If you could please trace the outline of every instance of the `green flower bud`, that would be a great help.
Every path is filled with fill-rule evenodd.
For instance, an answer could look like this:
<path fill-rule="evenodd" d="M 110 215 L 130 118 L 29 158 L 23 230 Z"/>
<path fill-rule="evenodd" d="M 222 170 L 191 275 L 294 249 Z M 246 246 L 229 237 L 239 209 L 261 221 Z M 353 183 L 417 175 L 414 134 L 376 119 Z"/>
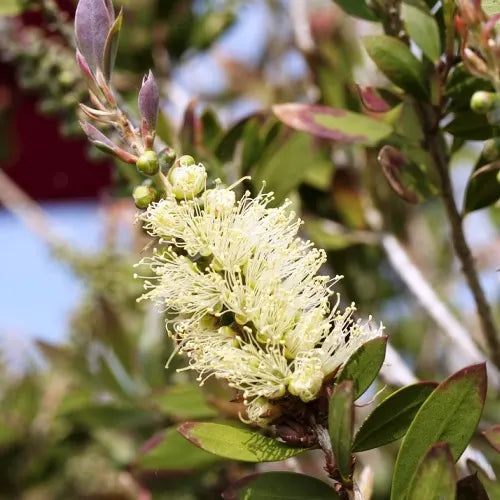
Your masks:
<path fill-rule="evenodd" d="M 195 163 L 195 161 L 193 157 L 189 155 L 182 155 L 177 161 L 176 166 L 187 166 L 194 165 Z"/>
<path fill-rule="evenodd" d="M 140 209 L 146 209 L 149 205 L 151 203 L 156 200 L 157 194 L 155 189 L 149 186 L 145 185 L 141 185 L 134 188 L 133 197 L 136 207 Z"/>
<path fill-rule="evenodd" d="M 175 161 L 176 157 L 176 153 L 172 148 L 166 147 L 159 153 L 158 158 L 159 163 L 161 171 L 165 174 L 167 170 L 171 168 Z"/>
<path fill-rule="evenodd" d="M 500 156 L 500 139 L 490 139 L 485 141 L 483 147 L 482 155 L 485 160 L 492 162 L 497 160 Z"/>
<path fill-rule="evenodd" d="M 158 173 L 159 169 L 159 162 L 157 154 L 153 150 L 148 150 L 141 155 L 136 164 L 138 170 L 145 175 L 152 176 Z"/>
<path fill-rule="evenodd" d="M 481 114 L 485 114 L 489 112 L 493 107 L 495 103 L 496 99 L 496 94 L 490 92 L 482 91 L 478 91 L 473 94 L 470 103 L 471 109 L 477 113 Z"/>
<path fill-rule="evenodd" d="M 187 165 L 181 163 L 182 156 L 170 171 L 169 178 L 172 188 L 172 192 L 177 199 L 192 199 L 205 189 L 207 174 L 203 165 L 191 163 Z"/>

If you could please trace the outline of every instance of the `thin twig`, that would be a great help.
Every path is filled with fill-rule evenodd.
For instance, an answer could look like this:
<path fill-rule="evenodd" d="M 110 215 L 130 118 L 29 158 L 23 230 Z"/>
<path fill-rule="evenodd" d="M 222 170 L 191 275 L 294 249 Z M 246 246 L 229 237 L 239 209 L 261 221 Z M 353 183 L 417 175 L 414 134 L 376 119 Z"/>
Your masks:
<path fill-rule="evenodd" d="M 476 363 L 485 361 L 486 356 L 482 353 L 471 339 L 470 334 L 438 295 L 412 260 L 403 246 L 393 234 L 385 233 L 382 229 L 382 217 L 379 211 L 373 206 L 366 206 L 365 211 L 366 217 L 373 230 L 379 234 L 381 244 L 385 251 L 390 264 L 399 276 L 446 337 L 451 348 L 460 351 L 461 356 L 468 363 Z M 495 388 L 500 389 L 500 373 L 494 364 L 487 360 L 489 380 Z M 395 351 L 391 356 L 395 364 L 400 364 L 395 357 L 400 355 Z M 403 376 L 408 379 L 408 372 Z M 395 372 L 400 369 L 393 368 Z M 391 373 L 387 374 L 390 378 Z"/>
<path fill-rule="evenodd" d="M 461 263 L 462 269 L 475 301 L 483 335 L 489 348 L 492 360 L 498 369 L 500 369 L 500 340 L 493 319 L 492 312 L 481 285 L 475 265 L 473 256 L 464 234 L 462 217 L 457 207 L 453 194 L 453 190 L 449 172 L 449 158 L 445 150 L 445 146 L 439 142 L 439 137 L 437 133 L 437 128 L 440 118 L 440 113 L 419 103 L 415 106 L 418 110 L 425 136 L 425 145 L 433 160 L 435 167 L 440 179 L 443 200 L 451 227 L 452 241 L 455 252 Z"/>
<path fill-rule="evenodd" d="M 500 343 L 490 308 L 479 280 L 473 257 L 464 235 L 462 219 L 454 199 L 452 185 L 449 173 L 449 157 L 444 140 L 441 135 L 439 126 L 443 113 L 444 100 L 440 99 L 439 103 L 434 106 L 415 100 L 414 108 L 419 117 L 425 138 L 423 146 L 431 156 L 440 179 L 443 200 L 451 227 L 453 245 L 455 252 L 461 263 L 464 274 L 475 301 L 483 334 L 489 346 L 491 357 L 496 367 L 500 370 Z M 401 0 L 387 0 L 386 6 L 390 15 L 391 22 L 384 25 L 386 33 L 399 38 L 409 46 L 409 40 L 404 34 L 400 11 Z M 447 63 L 439 75 L 441 88 L 445 85 L 446 79 L 451 66 L 452 55 L 447 53 Z"/>

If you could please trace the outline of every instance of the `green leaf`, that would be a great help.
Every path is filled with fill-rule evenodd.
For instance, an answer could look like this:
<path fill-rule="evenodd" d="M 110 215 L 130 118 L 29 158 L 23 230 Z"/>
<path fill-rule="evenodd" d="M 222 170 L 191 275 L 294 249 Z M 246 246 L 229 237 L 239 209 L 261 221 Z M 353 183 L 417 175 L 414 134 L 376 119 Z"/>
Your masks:
<path fill-rule="evenodd" d="M 427 11 L 413 5 L 402 3 L 402 15 L 406 29 L 411 38 L 427 57 L 434 62 L 438 61 L 441 55 L 441 42 L 438 24 L 432 15 Z"/>
<path fill-rule="evenodd" d="M 253 183 L 257 191 L 262 187 L 262 183 L 266 182 L 266 191 L 274 191 L 274 205 L 280 204 L 292 190 L 298 186 L 304 179 L 308 168 L 316 165 L 325 161 L 314 146 L 314 139 L 310 135 L 298 132 L 291 135 L 284 144 L 280 143 L 276 143 L 275 147 L 269 149 L 269 153 L 264 156 L 258 164 L 253 174 Z"/>
<path fill-rule="evenodd" d="M 390 80 L 395 84 L 415 97 L 423 99 L 427 99 L 429 92 L 427 81 L 422 65 L 405 44 L 399 40 L 393 37 L 385 35 L 376 35 L 364 37 L 364 45 L 369 55 L 378 67 L 385 75 Z"/>
<path fill-rule="evenodd" d="M 471 75 L 462 62 L 453 69 L 447 80 L 445 96 L 451 100 L 447 106 L 450 111 L 470 111 L 470 103 L 472 95 L 478 90 L 482 90 L 490 92 L 494 92 L 494 88 L 488 80 Z"/>
<path fill-rule="evenodd" d="M 312 500 L 339 500 L 340 498 L 331 486 L 320 480 L 307 475 L 281 471 L 279 472 L 270 472 L 251 475 L 244 478 L 236 483 L 223 493 L 222 498 L 227 499 L 264 500 L 301 500 L 305 499 Z"/>
<path fill-rule="evenodd" d="M 495 425 L 491 427 L 481 432 L 491 446 L 498 452 L 500 453 L 500 425 Z"/>
<path fill-rule="evenodd" d="M 163 412 L 169 416 L 179 420 L 194 419 L 209 418 L 217 416 L 217 411 L 206 402 L 201 389 L 197 384 L 187 384 L 175 386 L 164 391 L 151 395 L 149 399 Z"/>
<path fill-rule="evenodd" d="M 491 480 L 482 470 L 478 470 L 477 473 L 478 477 L 486 492 L 490 500 L 496 500 L 500 498 L 500 482 L 497 480 Z"/>
<path fill-rule="evenodd" d="M 378 448 L 403 437 L 420 407 L 436 387 L 438 383 L 430 382 L 420 382 L 402 388 L 394 392 L 378 405 L 362 424 L 355 437 L 352 450 L 358 452 L 370 449 Z"/>
<path fill-rule="evenodd" d="M 350 231 L 343 226 L 328 219 L 324 219 L 313 217 L 307 217 L 304 221 L 304 231 L 311 240 L 319 247 L 327 251 L 332 251 L 344 249 L 354 245 L 365 244 L 374 244 L 377 242 L 366 237 L 366 233 L 362 232 Z"/>
<path fill-rule="evenodd" d="M 351 448 L 354 420 L 354 384 L 352 380 L 345 380 L 336 384 L 329 402 L 328 421 L 329 433 L 331 441 L 335 463 L 343 479 L 348 480 L 352 471 Z"/>
<path fill-rule="evenodd" d="M 241 172 L 247 172 L 251 168 L 262 152 L 262 141 L 260 137 L 260 131 L 262 127 L 258 120 L 250 120 L 246 125 L 242 139 L 243 144 L 241 156 Z"/>
<path fill-rule="evenodd" d="M 151 411 L 139 409 L 133 406 L 121 406 L 110 404 L 91 404 L 78 408 L 74 408 L 61 412 L 62 416 L 80 425 L 91 427 L 97 427 L 124 428 L 148 426 L 154 424 L 157 419 Z"/>
<path fill-rule="evenodd" d="M 376 144 L 393 132 L 392 126 L 385 122 L 357 113 L 340 109 L 336 109 L 325 106 L 320 106 L 292 103 L 273 106 L 273 111 L 281 121 L 290 127 L 298 130 L 305 131 L 315 136 L 345 144 L 356 143 L 369 146 Z"/>
<path fill-rule="evenodd" d="M 491 205 L 500 199 L 500 179 L 498 175 L 500 171 L 500 162 L 496 162 L 491 164 L 483 166 L 474 171 L 469 180 L 466 189 L 464 199 L 464 206 L 463 211 L 465 214 Z"/>
<path fill-rule="evenodd" d="M 261 116 L 258 114 L 245 117 L 233 125 L 220 140 L 215 149 L 215 154 L 222 162 L 229 161 L 233 158 L 235 150 L 237 144 L 242 137 L 248 122 L 252 119 Z"/>
<path fill-rule="evenodd" d="M 435 498 L 441 500 L 455 500 L 456 490 L 456 474 L 453 457 L 451 455 L 449 447 L 446 443 L 438 443 L 431 446 L 422 460 L 410 484 L 408 496 L 408 500 L 427 500 Z"/>
<path fill-rule="evenodd" d="M 455 137 L 457 137 L 469 140 L 485 140 L 493 137 L 493 130 L 491 125 L 485 116 L 476 113 L 472 111 L 465 111 L 463 112 L 455 113 L 455 116 L 449 124 L 444 127 L 444 131 L 448 132 Z"/>
<path fill-rule="evenodd" d="M 487 14 L 491 16 L 500 13 L 500 0 L 482 0 L 481 5 L 483 9 Z"/>
<path fill-rule="evenodd" d="M 385 358 L 387 342 L 387 336 L 382 336 L 371 340 L 362 345 L 349 359 L 344 366 L 338 378 L 339 382 L 347 379 L 353 381 L 354 385 L 354 400 L 358 398 L 366 391 L 378 374 Z"/>
<path fill-rule="evenodd" d="M 14 16 L 18 15 L 22 13 L 24 9 L 21 0 L 2 0 L 0 3 L 0 16 Z"/>
<path fill-rule="evenodd" d="M 209 108 L 206 108 L 201 115 L 200 119 L 202 126 L 203 133 L 202 140 L 205 147 L 210 150 L 214 148 L 216 144 L 220 139 L 222 132 L 222 128 L 217 117 L 217 116 L 213 110 Z"/>
<path fill-rule="evenodd" d="M 454 460 L 458 459 L 470 440 L 478 424 L 482 411 L 486 394 L 486 369 L 484 363 L 467 367 L 452 375 L 438 386 L 428 398 L 417 413 L 405 436 L 397 457 L 393 479 L 391 494 L 391 500 L 402 500 L 406 498 L 410 481 L 417 469 L 419 463 L 431 445 L 438 442 L 446 442 L 450 446 L 450 450 Z"/>
<path fill-rule="evenodd" d="M 301 453 L 307 449 L 291 447 L 277 440 L 246 428 L 240 428 L 218 423 L 207 423 L 187 422 L 178 427 L 178 431 L 187 439 L 197 446 L 216 455 L 233 460 L 253 462 L 281 461 Z"/>
<path fill-rule="evenodd" d="M 142 448 L 135 462 L 137 466 L 143 469 L 184 470 L 197 469 L 212 465 L 221 459 L 212 454 L 202 450 L 188 442 L 179 434 L 175 428 L 170 428 L 165 431 L 151 438 Z"/>
<path fill-rule="evenodd" d="M 366 4 L 365 0 L 334 0 L 336 4 L 340 6 L 344 12 L 354 17 L 360 18 L 369 21 L 377 21 L 377 18 L 372 10 Z"/>

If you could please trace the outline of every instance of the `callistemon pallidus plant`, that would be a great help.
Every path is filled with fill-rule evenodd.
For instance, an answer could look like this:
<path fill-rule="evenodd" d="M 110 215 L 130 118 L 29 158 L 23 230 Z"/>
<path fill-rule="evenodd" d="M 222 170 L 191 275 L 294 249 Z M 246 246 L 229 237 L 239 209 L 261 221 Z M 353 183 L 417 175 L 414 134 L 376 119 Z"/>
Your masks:
<path fill-rule="evenodd" d="M 234 188 L 246 179 L 226 188 L 218 179 L 209 190 L 205 167 L 186 154 L 177 159 L 167 147 L 159 157 L 153 149 L 159 100 L 158 87 L 151 73 L 144 79 L 137 101 L 143 124 L 138 129 L 121 109 L 111 87 L 110 80 L 122 14 L 115 19 L 111 2 L 107 0 L 80 0 L 76 15 L 77 59 L 88 81 L 91 100 L 96 108 L 80 106 L 90 119 L 114 128 L 119 134 L 120 146 L 88 122 L 81 123 L 93 143 L 129 163 L 135 164 L 140 172 L 158 181 L 160 190 L 153 189 L 150 183 L 134 188 L 134 199 L 138 208 L 146 209 L 137 219 L 158 244 L 151 256 L 142 260 L 138 265 L 149 267 L 150 274 L 144 276 L 146 293 L 140 298 L 151 300 L 168 313 L 167 330 L 176 343 L 176 352 L 187 355 L 188 365 L 183 370 L 194 369 L 201 384 L 212 375 L 236 390 L 244 405 L 241 419 L 263 427 L 279 420 L 287 422 L 289 418 L 307 425 L 312 422 L 325 423 L 325 389 L 339 369 L 360 346 L 381 333 L 381 327 L 372 327 L 369 321 L 354 320 L 354 304 L 343 310 L 339 309 L 340 297 L 332 289 L 341 276 L 332 278 L 317 273 L 326 261 L 326 253 L 298 236 L 301 222 L 290 209 L 288 201 L 276 208 L 272 207 L 273 195 L 263 190 L 253 197 L 248 191 L 238 200 Z"/>

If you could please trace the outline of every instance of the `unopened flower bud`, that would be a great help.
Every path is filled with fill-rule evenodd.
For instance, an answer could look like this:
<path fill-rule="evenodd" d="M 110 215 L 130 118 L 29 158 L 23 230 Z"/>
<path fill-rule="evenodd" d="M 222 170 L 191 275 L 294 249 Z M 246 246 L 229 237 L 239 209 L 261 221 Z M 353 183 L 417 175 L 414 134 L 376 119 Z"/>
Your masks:
<path fill-rule="evenodd" d="M 176 153 L 172 148 L 166 147 L 158 154 L 158 159 L 160 168 L 164 174 L 167 170 L 171 168 L 175 161 L 176 157 Z"/>
<path fill-rule="evenodd" d="M 145 185 L 141 185 L 134 188 L 133 197 L 136 207 L 140 209 L 146 209 L 151 202 L 155 201 L 157 193 L 155 189 L 150 186 Z"/>
<path fill-rule="evenodd" d="M 141 116 L 147 123 L 150 131 L 154 130 L 156 126 L 157 117 L 159 109 L 159 90 L 155 78 L 150 70 L 148 74 L 144 77 L 138 98 L 138 105 Z"/>
<path fill-rule="evenodd" d="M 322 386 L 324 375 L 321 369 L 321 360 L 319 356 L 315 356 L 313 351 L 307 351 L 307 353 L 301 357 L 297 357 L 295 363 L 295 369 L 290 378 L 288 389 L 290 393 L 298 397 L 304 402 L 309 402 L 316 398 Z"/>
<path fill-rule="evenodd" d="M 148 150 L 141 155 L 138 160 L 136 164 L 138 170 L 145 175 L 152 176 L 158 173 L 159 169 L 159 160 L 157 155 L 153 150 Z"/>
<path fill-rule="evenodd" d="M 218 329 L 219 334 L 223 337 L 229 338 L 233 339 L 233 344 L 234 348 L 239 346 L 239 342 L 237 338 L 237 334 L 235 330 L 228 326 L 223 326 Z"/>
<path fill-rule="evenodd" d="M 205 189 L 207 174 L 205 168 L 202 164 L 194 165 L 194 159 L 192 164 L 184 164 L 180 161 L 186 157 L 182 157 L 176 162 L 176 166 L 169 172 L 169 178 L 172 188 L 172 192 L 177 199 L 192 199 Z"/>
<path fill-rule="evenodd" d="M 236 197 L 234 191 L 227 189 L 211 189 L 206 192 L 205 205 L 207 212 L 212 213 L 219 217 L 225 214 L 229 214 L 235 205 L 236 201 Z"/>
<path fill-rule="evenodd" d="M 281 409 L 278 405 L 273 404 L 263 397 L 259 397 L 248 403 L 246 407 L 246 412 L 248 417 L 250 421 L 258 424 L 264 427 L 271 423 L 274 420 L 281 414 Z"/>
<path fill-rule="evenodd" d="M 486 141 L 483 146 L 482 156 L 486 160 L 492 162 L 497 160 L 500 156 L 500 139 L 490 139 Z"/>
<path fill-rule="evenodd" d="M 195 163 L 195 161 L 193 157 L 189 155 L 183 155 L 177 160 L 176 165 L 177 166 L 187 166 L 194 165 Z"/>
<path fill-rule="evenodd" d="M 473 94 L 470 104 L 471 109 L 477 113 L 482 114 L 486 114 L 491 110 L 495 103 L 496 98 L 495 94 L 490 92 L 484 91 L 478 91 Z"/>

